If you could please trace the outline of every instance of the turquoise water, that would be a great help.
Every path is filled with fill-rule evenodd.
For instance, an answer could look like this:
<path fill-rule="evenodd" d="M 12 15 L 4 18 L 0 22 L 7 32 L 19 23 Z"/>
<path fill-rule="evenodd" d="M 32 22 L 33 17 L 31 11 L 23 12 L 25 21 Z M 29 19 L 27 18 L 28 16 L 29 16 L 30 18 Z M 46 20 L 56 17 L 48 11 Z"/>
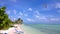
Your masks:
<path fill-rule="evenodd" d="M 47 34 L 60 34 L 60 25 L 53 25 L 41 24 L 30 24 L 28 25 L 42 32 L 45 32 Z"/>

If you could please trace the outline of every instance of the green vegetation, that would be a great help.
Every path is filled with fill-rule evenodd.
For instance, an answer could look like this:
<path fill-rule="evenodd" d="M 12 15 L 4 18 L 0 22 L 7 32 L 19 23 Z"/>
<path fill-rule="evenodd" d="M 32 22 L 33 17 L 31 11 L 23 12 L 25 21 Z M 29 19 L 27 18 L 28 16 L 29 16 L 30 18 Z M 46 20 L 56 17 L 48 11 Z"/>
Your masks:
<path fill-rule="evenodd" d="M 17 24 L 22 24 L 23 20 L 19 18 L 19 19 L 14 22 Z"/>
<path fill-rule="evenodd" d="M 0 7 L 0 30 L 3 30 L 1 29 L 5 30 L 9 28 L 10 26 L 16 23 L 18 23 L 22 24 L 23 20 L 20 19 L 20 18 L 14 22 L 9 19 L 7 14 L 5 12 L 6 7 L 2 7 L 1 9 Z"/>

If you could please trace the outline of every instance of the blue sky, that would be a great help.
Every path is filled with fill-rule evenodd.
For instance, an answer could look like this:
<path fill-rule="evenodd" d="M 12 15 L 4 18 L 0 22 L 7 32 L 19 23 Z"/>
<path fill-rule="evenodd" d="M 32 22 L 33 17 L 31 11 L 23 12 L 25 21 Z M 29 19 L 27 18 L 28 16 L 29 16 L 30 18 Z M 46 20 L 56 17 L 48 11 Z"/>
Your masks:
<path fill-rule="evenodd" d="M 43 23 L 48 24 L 46 23 L 51 24 L 49 23 L 56 24 L 60 24 L 60 0 L 0 0 L 0 7 L 5 6 L 7 7 L 6 12 L 11 20 L 14 21 L 19 18 L 21 18 L 24 22 L 25 23 Z"/>

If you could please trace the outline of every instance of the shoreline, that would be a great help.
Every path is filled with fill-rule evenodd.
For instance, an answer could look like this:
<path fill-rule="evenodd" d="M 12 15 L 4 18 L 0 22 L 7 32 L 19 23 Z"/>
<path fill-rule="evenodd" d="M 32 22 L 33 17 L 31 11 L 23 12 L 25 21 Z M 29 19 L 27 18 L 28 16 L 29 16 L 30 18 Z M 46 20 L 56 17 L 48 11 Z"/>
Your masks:
<path fill-rule="evenodd" d="M 32 27 L 22 24 L 22 25 L 18 25 L 18 28 L 17 29 L 24 32 L 24 34 L 47 34 L 44 32 L 42 32 Z M 8 34 L 13 34 L 14 31 L 15 33 L 14 27 L 10 28 L 5 32 L 8 32 Z M 19 27 L 21 26 L 21 28 Z M 20 29 L 22 28 L 22 30 Z"/>

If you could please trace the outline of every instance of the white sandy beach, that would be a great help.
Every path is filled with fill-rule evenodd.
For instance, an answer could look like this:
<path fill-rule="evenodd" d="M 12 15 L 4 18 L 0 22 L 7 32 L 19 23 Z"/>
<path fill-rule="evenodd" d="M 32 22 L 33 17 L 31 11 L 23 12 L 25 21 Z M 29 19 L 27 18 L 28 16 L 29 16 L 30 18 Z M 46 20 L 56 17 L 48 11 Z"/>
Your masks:
<path fill-rule="evenodd" d="M 32 27 L 25 25 L 20 26 L 21 26 L 24 32 L 24 34 L 45 34 L 45 32 L 42 32 Z M 13 32 L 15 32 L 14 27 L 11 28 L 8 30 L 6 32 L 8 32 L 8 34 L 13 34 Z M 17 28 L 17 29 L 22 31 L 20 28 Z M 5 31 L 4 32 L 5 32 Z"/>

